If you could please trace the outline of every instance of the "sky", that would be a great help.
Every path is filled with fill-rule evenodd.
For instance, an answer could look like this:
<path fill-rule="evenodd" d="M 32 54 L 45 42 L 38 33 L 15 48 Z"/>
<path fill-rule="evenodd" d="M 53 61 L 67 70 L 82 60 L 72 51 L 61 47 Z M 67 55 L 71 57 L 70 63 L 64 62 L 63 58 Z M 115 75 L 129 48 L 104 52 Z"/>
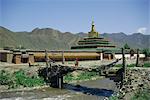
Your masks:
<path fill-rule="evenodd" d="M 92 19 L 94 20 L 96 29 L 99 33 L 105 33 L 103 32 L 110 33 L 123 32 L 127 34 L 129 34 L 137 32 L 141 32 L 144 34 L 150 34 L 150 0 L 0 0 L 0 26 L 2 26 L 16 32 L 21 31 L 31 31 L 36 28 L 53 28 L 61 31 L 62 32 L 70 32 L 75 33 L 82 32 L 86 32 L 90 31 L 90 30 Z"/>

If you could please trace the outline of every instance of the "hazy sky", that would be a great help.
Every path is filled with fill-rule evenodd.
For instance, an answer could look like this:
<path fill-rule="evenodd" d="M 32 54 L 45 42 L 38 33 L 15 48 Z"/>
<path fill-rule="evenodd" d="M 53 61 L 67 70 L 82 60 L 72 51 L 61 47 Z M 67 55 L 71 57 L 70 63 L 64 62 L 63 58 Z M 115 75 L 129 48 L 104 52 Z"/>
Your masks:
<path fill-rule="evenodd" d="M 57 29 L 63 32 L 67 32 L 66 31 L 75 33 L 80 32 L 86 32 L 90 31 L 91 23 L 93 17 L 96 26 L 96 30 L 101 33 L 108 32 L 110 33 L 115 32 L 124 32 L 128 34 L 130 34 L 134 32 L 142 32 L 146 34 L 150 34 L 150 0 L 0 0 L 0 26 L 3 26 L 13 31 L 30 31 L 37 27 L 42 28 L 52 28 Z"/>

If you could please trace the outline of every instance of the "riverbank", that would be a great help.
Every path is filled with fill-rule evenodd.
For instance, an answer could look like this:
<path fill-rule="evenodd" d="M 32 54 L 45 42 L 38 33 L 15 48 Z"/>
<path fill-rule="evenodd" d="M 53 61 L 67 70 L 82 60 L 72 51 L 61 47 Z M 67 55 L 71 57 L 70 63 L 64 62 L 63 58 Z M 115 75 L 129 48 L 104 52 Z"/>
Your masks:
<path fill-rule="evenodd" d="M 149 100 L 150 96 L 150 67 L 144 68 L 135 67 L 133 68 L 127 68 L 126 72 L 126 76 L 122 87 L 119 92 L 115 95 L 109 98 L 109 100 Z"/>
<path fill-rule="evenodd" d="M 46 82 L 45 83 L 43 78 L 38 76 L 38 71 L 36 70 L 30 70 L 33 68 L 28 68 L 26 69 L 21 69 L 17 71 L 11 72 L 11 73 L 7 70 L 1 70 L 0 73 L 0 92 L 15 91 L 19 91 L 23 90 L 23 91 L 27 90 L 38 89 L 42 88 L 49 87 Z M 99 78 L 100 78 L 98 74 L 99 73 L 93 72 L 85 72 L 79 71 L 75 71 L 71 73 L 70 73 L 65 76 L 64 77 L 64 83 L 75 83 L 85 81 L 91 80 L 95 80 Z"/>

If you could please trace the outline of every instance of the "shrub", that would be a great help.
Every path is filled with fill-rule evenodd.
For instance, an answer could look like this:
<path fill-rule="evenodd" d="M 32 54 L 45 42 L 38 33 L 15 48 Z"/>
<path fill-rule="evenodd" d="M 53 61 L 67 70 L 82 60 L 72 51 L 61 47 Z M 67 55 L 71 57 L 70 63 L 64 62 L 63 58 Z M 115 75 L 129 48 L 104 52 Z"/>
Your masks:
<path fill-rule="evenodd" d="M 114 66 L 116 67 L 122 67 L 122 64 L 118 64 L 116 65 Z"/>
<path fill-rule="evenodd" d="M 21 85 L 25 87 L 31 87 L 35 86 L 42 85 L 44 84 L 44 80 L 42 78 L 34 76 L 31 77 L 27 76 L 23 70 L 21 70 L 14 73 L 16 79 L 16 83 L 17 85 Z"/>
<path fill-rule="evenodd" d="M 9 73 L 4 70 L 1 70 L 0 73 L 0 85 L 7 85 L 12 83 L 12 81 Z"/>
<path fill-rule="evenodd" d="M 135 64 L 129 64 L 131 65 L 127 65 L 127 67 L 135 67 Z"/>
<path fill-rule="evenodd" d="M 130 49 L 129 45 L 127 43 L 124 45 L 124 49 Z"/>
<path fill-rule="evenodd" d="M 144 67 L 150 67 L 150 63 L 144 63 Z"/>
<path fill-rule="evenodd" d="M 143 48 L 143 53 L 144 53 L 146 57 L 150 57 L 150 49 L 146 48 L 144 50 Z"/>

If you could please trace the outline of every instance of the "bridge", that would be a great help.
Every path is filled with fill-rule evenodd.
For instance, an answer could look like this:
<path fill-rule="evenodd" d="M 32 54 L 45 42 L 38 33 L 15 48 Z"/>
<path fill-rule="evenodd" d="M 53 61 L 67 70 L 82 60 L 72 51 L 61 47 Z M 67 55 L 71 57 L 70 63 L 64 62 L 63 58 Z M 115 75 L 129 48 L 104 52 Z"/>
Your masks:
<path fill-rule="evenodd" d="M 46 67 L 41 69 L 39 69 L 39 76 L 42 76 L 47 83 L 49 83 L 50 86 L 56 88 L 62 88 L 63 86 L 63 76 L 64 76 L 69 73 L 77 70 L 88 71 L 92 72 L 93 71 L 98 72 L 100 76 L 101 75 L 107 75 L 109 70 L 110 69 L 116 65 L 116 63 L 122 59 L 123 61 L 123 66 L 122 68 L 118 70 L 117 74 L 121 76 L 121 81 L 122 83 L 124 78 L 125 72 L 125 62 L 124 51 L 122 48 L 123 56 L 121 59 L 117 59 L 117 60 L 107 65 L 104 65 L 96 67 L 97 68 L 93 67 L 87 68 L 74 66 L 73 68 L 73 66 L 69 66 L 57 64 L 55 62 L 48 58 L 47 53 L 46 51 L 45 53 L 46 63 Z"/>

